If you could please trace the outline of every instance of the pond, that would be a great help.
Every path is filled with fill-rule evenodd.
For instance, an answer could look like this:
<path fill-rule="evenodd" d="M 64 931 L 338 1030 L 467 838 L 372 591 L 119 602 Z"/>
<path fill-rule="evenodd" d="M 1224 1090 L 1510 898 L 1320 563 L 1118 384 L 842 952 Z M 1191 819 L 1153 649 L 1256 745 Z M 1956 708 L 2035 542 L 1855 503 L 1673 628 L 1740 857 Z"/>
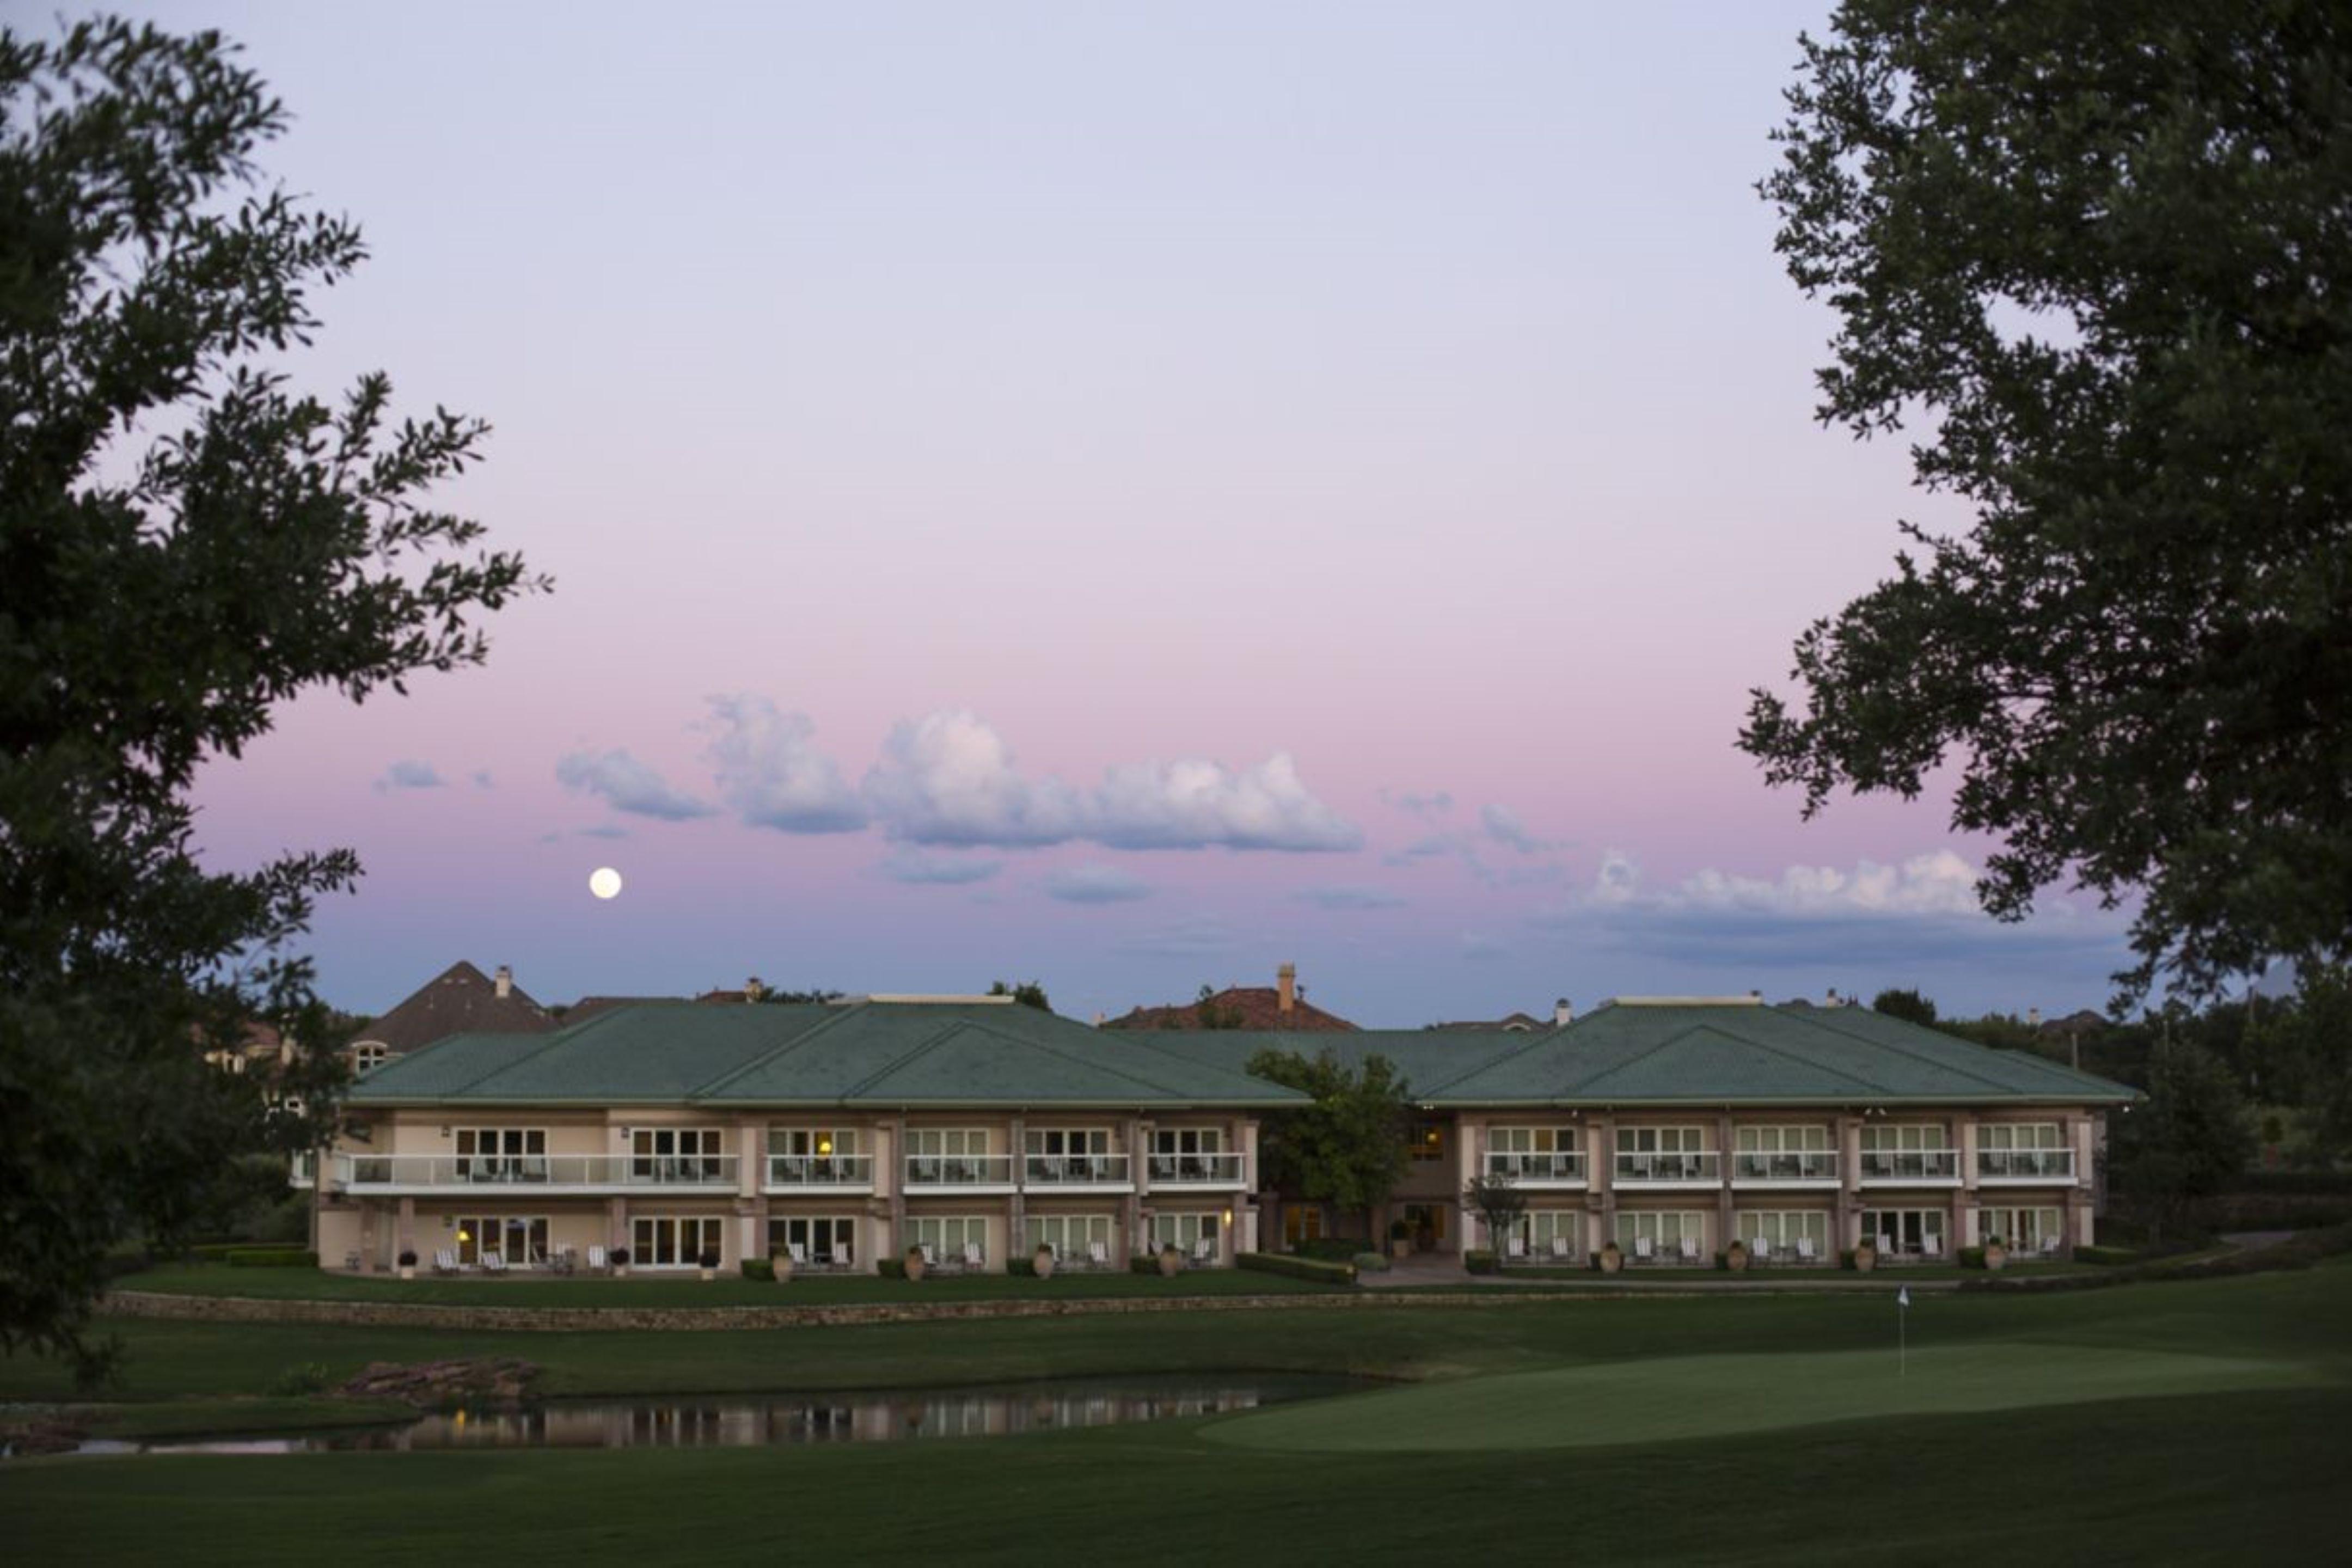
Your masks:
<path fill-rule="evenodd" d="M 1263 1374 L 1197 1375 L 1056 1381 L 947 1389 L 877 1390 L 762 1396 L 667 1396 L 616 1400 L 553 1401 L 518 1411 L 455 1411 L 427 1415 L 404 1425 L 268 1436 L 86 1442 L 82 1454 L 283 1454 L 332 1451 L 741 1447 L 911 1441 L 991 1436 L 1244 1411 L 1373 1385 L 1370 1381 L 1331 1376 Z"/>

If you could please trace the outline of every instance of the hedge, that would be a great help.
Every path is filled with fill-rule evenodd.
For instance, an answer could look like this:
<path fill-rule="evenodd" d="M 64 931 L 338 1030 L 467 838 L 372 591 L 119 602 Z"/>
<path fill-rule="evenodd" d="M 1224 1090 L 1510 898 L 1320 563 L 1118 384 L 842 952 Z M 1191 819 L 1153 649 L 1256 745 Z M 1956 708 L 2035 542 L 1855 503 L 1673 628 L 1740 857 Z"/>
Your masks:
<path fill-rule="evenodd" d="M 2210 1279 L 2311 1268 L 2328 1257 L 2352 1251 L 2352 1224 L 2305 1233 L 2288 1242 L 2270 1247 L 2244 1248 L 2184 1260 L 2145 1261 L 2084 1273 L 2032 1276 L 1991 1276 L 1962 1282 L 1960 1289 L 2017 1291 L 2093 1289 L 2133 1283 Z"/>
<path fill-rule="evenodd" d="M 2139 1260 L 2140 1254 L 2137 1248 L 2116 1246 L 2084 1245 L 2074 1247 L 2073 1256 L 2075 1262 L 2105 1266 L 2128 1264 Z"/>
<path fill-rule="evenodd" d="M 775 1280 L 774 1265 L 770 1258 L 747 1258 L 740 1261 L 740 1271 L 743 1278 L 748 1280 L 772 1282 Z"/>
<path fill-rule="evenodd" d="M 1237 1267 L 1322 1283 L 1349 1284 L 1356 1279 L 1356 1271 L 1352 1265 L 1284 1255 L 1244 1251 L 1236 1258 Z"/>
<path fill-rule="evenodd" d="M 877 1272 L 880 1278 L 904 1279 L 908 1277 L 906 1260 L 901 1257 L 883 1257 L 877 1260 Z"/>
<path fill-rule="evenodd" d="M 1013 1277 L 1035 1278 L 1037 1273 L 1034 1257 L 1015 1257 L 1008 1259 L 1006 1274 Z"/>
<path fill-rule="evenodd" d="M 2305 1171 L 2250 1171 L 2234 1179 L 2225 1196 L 2243 1194 L 2281 1195 L 2339 1194 L 2352 1195 L 2352 1171 L 2334 1170 Z"/>
<path fill-rule="evenodd" d="M 1463 1257 L 1465 1272 L 1482 1275 L 1496 1274 L 1498 1270 L 1496 1254 L 1491 1249 L 1466 1249 Z"/>
<path fill-rule="evenodd" d="M 273 1247 L 269 1248 L 247 1248 L 229 1251 L 226 1256 L 226 1263 L 231 1267 L 264 1268 L 276 1267 L 298 1267 L 317 1268 L 320 1261 L 316 1252 Z"/>

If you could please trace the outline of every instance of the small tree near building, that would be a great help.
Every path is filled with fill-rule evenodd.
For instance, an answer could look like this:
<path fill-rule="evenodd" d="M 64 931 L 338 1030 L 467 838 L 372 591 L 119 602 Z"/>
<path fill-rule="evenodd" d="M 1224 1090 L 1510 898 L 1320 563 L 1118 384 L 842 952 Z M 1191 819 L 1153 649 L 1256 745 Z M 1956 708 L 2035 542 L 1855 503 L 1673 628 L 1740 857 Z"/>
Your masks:
<path fill-rule="evenodd" d="M 1514 1231 L 1527 1206 L 1527 1195 L 1509 1174 L 1500 1173 L 1475 1177 L 1463 1190 L 1464 1205 L 1478 1214 L 1486 1226 L 1489 1244 L 1496 1251 L 1498 1262 L 1506 1249 L 1506 1237 Z"/>
<path fill-rule="evenodd" d="M 1311 1059 L 1294 1052 L 1263 1050 L 1249 1059 L 1247 1072 L 1314 1097 L 1311 1106 L 1266 1113 L 1262 1122 L 1262 1153 L 1268 1181 L 1276 1187 L 1362 1214 L 1369 1237 L 1370 1210 L 1385 1202 L 1407 1169 L 1410 1121 L 1407 1083 L 1385 1057 L 1368 1056 L 1359 1068 L 1347 1068 L 1328 1047 Z"/>
<path fill-rule="evenodd" d="M 2148 1101 L 2110 1120 L 2109 1175 L 2115 1188 L 2146 1221 L 2155 1241 L 2181 1227 L 2190 1201 L 2221 1192 L 2247 1168 L 2255 1146 L 2235 1078 L 2222 1059 L 2194 1042 L 2176 1039 L 2162 1042 L 2151 1056 Z"/>

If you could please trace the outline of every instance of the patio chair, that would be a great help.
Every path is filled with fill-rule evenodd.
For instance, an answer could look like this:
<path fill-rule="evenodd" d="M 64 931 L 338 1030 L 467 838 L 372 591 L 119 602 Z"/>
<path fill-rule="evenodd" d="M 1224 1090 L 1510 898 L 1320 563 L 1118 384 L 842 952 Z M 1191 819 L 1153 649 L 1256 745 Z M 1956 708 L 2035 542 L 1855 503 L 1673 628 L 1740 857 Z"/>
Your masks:
<path fill-rule="evenodd" d="M 1799 1237 L 1794 1245 L 1797 1260 L 1801 1264 L 1811 1264 L 1817 1260 L 1813 1242 L 1810 1237 Z"/>
<path fill-rule="evenodd" d="M 1943 1255 L 1943 1239 L 1940 1234 L 1930 1232 L 1923 1237 L 1923 1255 L 1929 1259 L 1940 1258 Z"/>
<path fill-rule="evenodd" d="M 459 1265 L 453 1251 L 446 1249 L 436 1249 L 434 1255 L 434 1271 L 437 1274 L 455 1274 L 459 1272 Z"/>
<path fill-rule="evenodd" d="M 1700 1247 L 1697 1238 L 1687 1237 L 1681 1237 L 1678 1250 L 1681 1261 L 1685 1264 L 1696 1264 L 1700 1261 L 1701 1256 Z"/>
<path fill-rule="evenodd" d="M 2058 1258 L 2062 1249 L 2062 1237 L 2053 1234 L 2042 1237 L 2037 1250 L 2037 1256 L 2046 1259 Z"/>
<path fill-rule="evenodd" d="M 360 1271 L 362 1261 L 362 1253 L 355 1248 L 345 1253 L 344 1268 L 346 1271 L 355 1273 Z"/>
<path fill-rule="evenodd" d="M 1563 1264 L 1573 1263 L 1573 1247 L 1570 1238 L 1561 1235 L 1556 1235 L 1551 1238 L 1550 1250 L 1552 1261 Z"/>
<path fill-rule="evenodd" d="M 1637 1262 L 1647 1263 L 1654 1260 L 1654 1244 L 1652 1237 L 1636 1237 L 1634 1243 L 1634 1255 Z"/>
<path fill-rule="evenodd" d="M 493 1274 L 501 1274 L 507 1271 L 507 1266 L 503 1254 L 496 1251 L 486 1251 L 481 1254 L 481 1265 L 485 1271 Z"/>
<path fill-rule="evenodd" d="M 918 1250 L 927 1268 L 935 1269 L 940 1267 L 940 1262 L 932 1245 L 927 1242 L 918 1243 Z"/>
<path fill-rule="evenodd" d="M 1191 1252 L 1190 1262 L 1192 1267 L 1213 1267 L 1218 1261 L 1218 1244 L 1215 1238 L 1209 1237 L 1201 1237 L 1196 1241 Z"/>
<path fill-rule="evenodd" d="M 1512 1233 L 1506 1237 L 1505 1254 L 1507 1260 L 1515 1262 L 1526 1261 L 1527 1252 L 1526 1243 L 1521 1237 Z"/>
<path fill-rule="evenodd" d="M 975 1243 L 966 1243 L 962 1249 L 962 1267 L 967 1271 L 977 1272 L 984 1268 L 984 1258 L 982 1247 Z"/>
<path fill-rule="evenodd" d="M 591 1271 L 598 1273 L 607 1272 L 610 1267 L 605 1248 L 600 1245 L 592 1245 L 588 1249 L 587 1265 Z"/>
<path fill-rule="evenodd" d="M 1090 1269 L 1108 1268 L 1109 1261 L 1107 1243 L 1100 1241 L 1090 1241 L 1087 1246 L 1085 1265 Z"/>
<path fill-rule="evenodd" d="M 1759 1236 L 1751 1238 L 1748 1248 L 1751 1265 L 1770 1262 L 1772 1255 L 1772 1244 L 1768 1237 Z"/>
<path fill-rule="evenodd" d="M 788 1242 L 786 1249 L 787 1255 L 795 1269 L 806 1267 L 808 1260 L 803 1244 L 797 1242 Z"/>
<path fill-rule="evenodd" d="M 1892 1237 L 1882 1233 L 1876 1237 L 1874 1242 L 1876 1253 L 1881 1261 L 1890 1261 L 1895 1259 L 1899 1255 Z"/>

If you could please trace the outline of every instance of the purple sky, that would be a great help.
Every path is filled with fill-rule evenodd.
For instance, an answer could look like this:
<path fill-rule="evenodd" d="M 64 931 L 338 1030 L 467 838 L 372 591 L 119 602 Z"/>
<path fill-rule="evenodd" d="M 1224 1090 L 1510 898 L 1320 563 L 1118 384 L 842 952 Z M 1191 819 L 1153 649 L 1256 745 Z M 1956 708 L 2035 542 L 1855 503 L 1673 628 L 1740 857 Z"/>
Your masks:
<path fill-rule="evenodd" d="M 341 1005 L 380 1010 L 457 957 L 509 964 L 541 1000 L 741 983 L 923 992 L 1041 976 L 1063 1011 L 1087 1016 L 1299 966 L 1316 1001 L 1363 1024 L 1408 1025 L 1635 993 L 1920 986 L 1959 1009 L 2095 1005 L 2123 954 L 2116 919 L 2062 900 L 2021 931 L 1969 912 L 1976 847 L 1948 838 L 1939 804 L 1840 803 L 1811 826 L 1731 746 L 1749 686 L 1782 676 L 1794 633 L 1884 574 L 1900 518 L 1950 519 L 1912 490 L 1900 441 L 1862 447 L 1811 419 L 1829 318 L 1785 280 L 1755 195 L 1800 32 L 1825 7 L 1317 6 L 208 7 L 297 115 L 268 161 L 290 187 L 362 220 L 375 259 L 321 302 L 329 330 L 298 376 L 320 392 L 380 365 L 411 405 L 479 412 L 497 426 L 486 466 L 445 494 L 559 584 L 497 621 L 491 665 L 356 708 L 316 699 L 202 784 L 204 847 L 224 867 L 290 847 L 352 844 L 370 875 L 315 928 L 324 990 Z M 628 888 L 599 905 L 585 879 L 609 863 Z"/>

